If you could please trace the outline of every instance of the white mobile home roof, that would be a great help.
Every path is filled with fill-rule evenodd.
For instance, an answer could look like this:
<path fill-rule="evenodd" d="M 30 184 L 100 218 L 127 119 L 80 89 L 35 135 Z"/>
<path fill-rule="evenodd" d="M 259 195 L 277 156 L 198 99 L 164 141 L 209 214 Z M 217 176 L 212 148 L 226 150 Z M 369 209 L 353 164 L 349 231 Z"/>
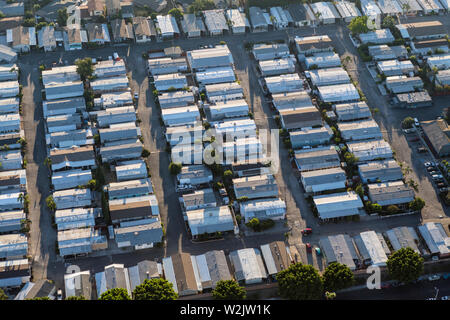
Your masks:
<path fill-rule="evenodd" d="M 71 209 L 55 210 L 55 222 L 57 225 L 57 229 L 60 230 L 74 229 L 87 227 L 91 227 L 95 226 L 95 220 L 96 216 L 94 208 L 69 208 Z"/>
<path fill-rule="evenodd" d="M 318 89 L 320 98 L 325 102 L 329 102 L 333 103 L 338 102 L 352 101 L 359 100 L 360 96 L 358 91 L 352 83 L 347 83 L 349 84 L 344 84 L 324 86 L 319 86 Z"/>
<path fill-rule="evenodd" d="M 221 206 L 219 207 L 212 207 L 201 209 L 195 210 L 191 210 L 186 212 L 187 220 L 192 235 L 195 236 L 205 233 L 210 233 L 230 231 L 234 230 L 234 224 L 232 215 L 230 210 L 228 206 Z"/>
<path fill-rule="evenodd" d="M 387 231 L 386 234 L 395 252 L 396 251 L 402 248 L 408 248 L 406 247 L 412 248 L 416 252 L 420 254 L 419 250 L 416 243 L 418 243 L 419 239 L 417 234 L 413 227 L 397 227 Z"/>
<path fill-rule="evenodd" d="M 80 76 L 76 70 L 77 68 L 74 64 L 69 66 L 54 67 L 50 70 L 46 70 L 42 71 L 42 81 L 45 87 L 49 84 L 69 82 L 72 81 L 80 81 Z"/>
<path fill-rule="evenodd" d="M 55 190 L 59 190 L 68 189 L 74 188 L 78 186 L 84 186 L 92 179 L 92 175 L 90 170 L 71 170 L 69 171 L 56 172 L 52 174 L 52 183 Z"/>
<path fill-rule="evenodd" d="M 272 94 L 272 103 L 278 111 L 285 110 L 294 110 L 300 108 L 308 107 L 312 107 L 313 105 L 311 98 L 308 93 L 309 92 L 303 91 L 296 91 L 292 92 L 288 92 L 276 94 Z"/>
<path fill-rule="evenodd" d="M 361 0 L 361 8 L 364 15 L 371 17 L 373 17 L 381 15 L 382 13 L 380 9 L 375 2 L 376 1 L 366 0 Z"/>
<path fill-rule="evenodd" d="M 381 140 L 375 140 L 356 142 L 351 142 L 347 143 L 350 152 L 354 154 L 359 160 L 361 162 L 369 161 L 381 158 L 385 158 L 388 159 L 392 158 L 392 150 L 389 144 L 385 140 L 379 139 Z"/>
<path fill-rule="evenodd" d="M 213 84 L 205 86 L 206 93 L 207 97 L 210 102 L 214 102 L 230 100 L 239 99 L 243 98 L 244 95 L 242 86 L 236 82 L 228 82 L 230 83 Z"/>
<path fill-rule="evenodd" d="M 363 208 L 363 204 L 360 198 L 354 191 L 348 192 L 326 195 L 314 196 L 313 199 L 315 205 L 318 211 L 319 217 L 322 219 L 327 219 L 347 216 L 354 215 L 358 215 L 360 210 Z"/>
<path fill-rule="evenodd" d="M 369 43 L 384 44 L 393 42 L 395 39 L 390 30 L 391 29 L 379 29 L 381 30 L 377 30 L 366 33 L 362 33 L 358 35 L 362 43 L 367 44 L 365 43 Z"/>
<path fill-rule="evenodd" d="M 367 118 L 371 118 L 371 113 L 369 108 L 365 101 L 360 102 L 356 102 L 340 104 L 333 105 L 333 109 L 338 117 L 339 120 L 342 121 L 354 120 Z"/>
<path fill-rule="evenodd" d="M 154 83 L 156 90 L 161 91 L 166 91 L 171 88 L 180 89 L 187 87 L 187 83 L 186 76 L 182 74 L 178 73 L 172 73 L 174 74 L 170 74 L 158 75 L 154 76 Z"/>
<path fill-rule="evenodd" d="M 177 175 L 177 179 L 180 184 L 190 184 L 194 185 L 206 183 L 210 182 L 213 178 L 210 169 L 203 165 L 191 165 L 189 166 L 183 166 L 180 173 Z"/>
<path fill-rule="evenodd" d="M 334 23 L 334 19 L 339 19 L 340 15 L 339 14 L 331 2 L 318 2 L 310 4 L 310 5 L 312 9 L 315 14 L 319 12 L 321 14 L 318 19 L 322 21 L 333 20 Z"/>
<path fill-rule="evenodd" d="M 241 134 L 244 136 L 256 136 L 256 130 L 257 128 L 254 120 L 249 118 L 240 118 L 236 119 L 232 119 L 219 122 L 212 123 L 212 127 L 216 130 L 216 134 L 220 134 L 225 136 L 227 134 L 239 136 Z"/>
<path fill-rule="evenodd" d="M 17 80 L 18 80 L 18 70 L 19 70 L 16 64 L 0 64 L 0 81 Z"/>
<path fill-rule="evenodd" d="M 199 110 L 197 106 L 186 106 L 188 107 L 183 107 L 164 109 L 161 111 L 163 120 L 165 124 L 169 126 L 173 126 L 189 124 L 194 124 L 200 119 L 200 115 Z"/>
<path fill-rule="evenodd" d="M 171 108 L 178 107 L 184 107 L 190 104 L 194 104 L 194 96 L 192 92 L 188 91 L 175 91 L 173 92 L 165 92 L 158 96 L 158 99 L 161 109 Z"/>
<path fill-rule="evenodd" d="M 22 222 L 25 218 L 26 220 L 26 215 L 24 211 L 22 210 L 15 210 L 17 211 L 12 211 L 0 212 L 0 231 L 1 233 L 8 232 L 20 231 L 22 227 Z"/>
<path fill-rule="evenodd" d="M 99 61 L 94 67 L 94 75 L 98 78 L 110 77 L 121 76 L 126 76 L 126 69 L 124 60 L 107 60 L 103 61 Z"/>
<path fill-rule="evenodd" d="M 163 37 L 166 36 L 172 36 L 175 34 L 179 34 L 180 32 L 177 24 L 175 18 L 170 15 L 164 15 L 166 16 L 159 15 L 156 17 L 160 31 Z"/>
<path fill-rule="evenodd" d="M 140 179 L 145 179 L 148 175 L 146 164 L 143 160 L 131 160 L 133 161 L 128 161 L 115 166 L 115 170 L 118 182 L 129 180 Z"/>
<path fill-rule="evenodd" d="M 326 144 L 331 140 L 333 133 L 331 129 L 328 125 L 318 128 L 303 128 L 299 130 L 289 132 L 290 140 L 291 140 L 292 148 L 296 149 L 305 146 L 310 146 Z"/>
<path fill-rule="evenodd" d="M 0 115 L 4 114 L 13 113 L 19 113 L 19 99 L 16 97 L 12 97 L 10 98 L 0 99 Z"/>
<path fill-rule="evenodd" d="M 442 224 L 433 222 L 429 222 L 417 227 L 422 237 L 425 241 L 428 248 L 432 254 L 438 254 L 442 257 L 446 257 L 446 256 L 450 255 L 450 239 L 447 235 Z"/>
<path fill-rule="evenodd" d="M 125 107 L 112 108 L 106 109 L 108 110 L 103 110 L 96 112 L 97 120 L 99 127 L 107 127 L 113 124 L 123 123 L 127 123 L 136 121 L 136 114 L 135 110 L 133 106 L 123 106 Z"/>
<path fill-rule="evenodd" d="M 209 105 L 209 110 L 211 114 L 211 120 L 220 120 L 224 118 L 229 118 L 247 116 L 249 111 L 248 105 L 244 99 L 240 99 L 238 100 L 233 100 L 225 102 L 219 102 L 216 104 Z"/>
<path fill-rule="evenodd" d="M 400 93 L 413 92 L 417 89 L 422 89 L 424 85 L 422 79 L 419 77 L 410 77 L 403 75 L 398 76 L 391 76 L 386 78 L 386 87 L 393 93 Z"/>
<path fill-rule="evenodd" d="M 440 70 L 446 69 L 450 69 L 450 54 L 446 54 L 444 55 L 436 55 L 427 59 L 427 63 L 432 70 L 434 66 Z"/>
<path fill-rule="evenodd" d="M 147 60 L 148 67 L 149 71 L 152 75 L 168 74 L 173 73 L 182 72 L 187 70 L 187 60 L 183 57 L 174 59 L 169 57 L 162 57 L 164 58 L 151 59 Z"/>
<path fill-rule="evenodd" d="M 239 281 L 245 281 L 246 284 L 259 283 L 263 281 L 267 276 L 265 268 L 262 259 L 261 254 L 259 250 L 254 248 L 245 248 L 247 249 L 242 249 L 231 252 L 229 256 L 235 270 L 235 278 Z"/>
<path fill-rule="evenodd" d="M 73 189 L 57 191 L 53 192 L 53 198 L 57 209 L 60 210 L 79 207 L 86 207 L 91 205 L 92 199 L 91 192 L 89 188 L 84 189 Z"/>
<path fill-rule="evenodd" d="M 330 190 L 334 190 L 341 189 L 346 187 L 346 182 L 347 178 L 344 170 L 339 167 L 334 168 L 330 168 L 318 170 L 310 171 L 306 171 L 301 173 L 301 180 L 306 192 L 318 192 Z"/>
<path fill-rule="evenodd" d="M 383 14 L 390 15 L 394 15 L 399 14 L 403 12 L 402 9 L 401 5 L 396 1 L 398 0 L 377 0 L 377 4 Z"/>
<path fill-rule="evenodd" d="M 232 55 L 230 51 L 226 45 L 219 45 L 213 48 L 195 50 L 187 52 L 187 59 L 191 68 L 194 69 L 202 69 L 211 67 L 228 66 L 233 65 L 234 61 Z"/>
<path fill-rule="evenodd" d="M 104 92 L 123 91 L 127 89 L 128 89 L 128 78 L 125 76 L 113 76 L 115 77 L 103 78 L 102 78 L 95 80 L 90 83 L 91 87 L 94 92 Z"/>
<path fill-rule="evenodd" d="M 305 71 L 305 75 L 310 78 L 313 85 L 318 86 L 342 84 L 351 82 L 347 72 L 343 68 L 340 67 L 336 68 L 331 68 L 321 69 L 315 70 Z"/>
<path fill-rule="evenodd" d="M 282 43 L 267 44 L 261 43 L 263 44 L 255 44 L 253 47 L 252 53 L 256 60 L 260 61 L 261 60 L 269 60 L 286 57 L 290 55 L 290 52 L 288 44 Z"/>
<path fill-rule="evenodd" d="M 341 61 L 339 55 L 333 52 L 319 52 L 311 56 L 305 58 L 305 64 L 307 69 L 309 69 L 313 67 L 313 66 L 317 66 L 317 68 L 326 68 L 337 67 L 341 66 Z"/>
<path fill-rule="evenodd" d="M 209 32 L 215 34 L 221 33 L 225 30 L 229 30 L 227 22 L 224 14 L 224 10 L 220 9 L 216 9 L 218 10 L 207 10 L 203 11 L 203 13 L 205 20 L 205 24 Z"/>
<path fill-rule="evenodd" d="M 209 68 L 203 71 L 198 72 L 195 74 L 198 85 L 202 86 L 210 84 L 214 84 L 232 82 L 236 80 L 233 69 L 230 67 L 217 67 L 215 68 Z"/>
<path fill-rule="evenodd" d="M 326 259 L 328 264 L 336 262 L 349 266 L 350 270 L 355 270 L 356 268 L 355 262 L 358 262 L 359 259 L 355 248 L 352 240 L 349 235 L 345 234 L 340 234 L 321 238 L 319 242 L 321 248 Z"/>
<path fill-rule="evenodd" d="M 45 86 L 45 96 L 47 100 L 51 100 L 82 96 L 84 91 L 83 82 L 79 81 L 69 81 L 67 82 L 55 83 L 49 84 Z"/>
<path fill-rule="evenodd" d="M 377 123 L 371 119 L 366 120 L 362 120 L 351 122 L 339 123 L 338 128 L 341 133 L 342 137 L 345 141 L 356 140 L 365 140 L 369 139 L 382 138 L 382 134 L 380 129 Z"/>
<path fill-rule="evenodd" d="M 377 266 L 385 266 L 388 259 L 382 244 L 377 234 L 373 231 L 368 231 L 360 233 L 358 237 L 363 241 L 355 243 L 358 245 L 362 244 L 367 251 L 371 259 L 372 265 Z"/>
<path fill-rule="evenodd" d="M 407 74 L 414 71 L 414 66 L 410 60 L 398 61 L 400 60 L 388 60 L 384 61 L 381 61 L 377 62 L 377 64 L 379 71 L 385 74 L 386 76 L 397 75 Z"/>
<path fill-rule="evenodd" d="M 229 21 L 231 21 L 232 26 L 230 26 L 234 29 L 235 28 L 244 28 L 244 32 L 246 27 L 249 27 L 249 25 L 245 15 L 241 14 L 241 12 L 237 9 L 229 9 L 225 11 L 226 16 Z"/>
<path fill-rule="evenodd" d="M 111 108 L 119 107 L 133 104 L 133 99 L 130 91 L 124 91 L 122 92 L 104 93 L 101 95 L 100 102 L 102 107 L 106 109 Z"/>
<path fill-rule="evenodd" d="M 286 212 L 286 202 L 278 198 L 269 198 L 267 199 L 261 199 L 242 202 L 240 204 L 240 212 L 245 217 L 245 223 L 256 217 L 261 220 L 268 219 L 276 220 L 277 219 L 284 219 Z"/>
<path fill-rule="evenodd" d="M 366 164 L 362 164 L 358 166 L 358 170 L 361 177 L 362 183 L 375 182 L 379 181 L 381 182 L 401 180 L 403 176 L 401 168 L 395 160 L 386 160 L 384 161 L 373 161 Z"/>
<path fill-rule="evenodd" d="M 17 96 L 19 93 L 19 84 L 17 80 L 13 80 L 15 81 L 8 81 L 0 82 L 0 98 L 4 98 L 13 97 Z"/>
<path fill-rule="evenodd" d="M 299 170 L 301 171 L 305 171 L 323 169 L 335 167 L 340 167 L 340 159 L 338 154 L 334 146 L 327 146 L 329 147 L 324 147 L 308 149 L 298 150 L 295 151 L 295 161 Z"/>
<path fill-rule="evenodd" d="M 295 64 L 293 60 L 289 58 L 284 58 L 280 59 L 272 60 L 259 61 L 259 67 L 263 76 L 279 75 L 280 74 L 291 73 L 295 72 Z"/>
<path fill-rule="evenodd" d="M 303 90 L 303 82 L 300 78 L 298 74 L 295 73 L 291 74 L 286 74 L 278 76 L 270 77 L 265 77 L 264 80 L 266 84 L 268 91 L 273 94 L 286 92 L 290 92 L 299 91 Z"/>
<path fill-rule="evenodd" d="M 343 19 L 351 19 L 355 17 L 361 16 L 361 13 L 354 3 L 347 1 L 339 1 L 335 3 L 335 5 L 340 15 Z"/>

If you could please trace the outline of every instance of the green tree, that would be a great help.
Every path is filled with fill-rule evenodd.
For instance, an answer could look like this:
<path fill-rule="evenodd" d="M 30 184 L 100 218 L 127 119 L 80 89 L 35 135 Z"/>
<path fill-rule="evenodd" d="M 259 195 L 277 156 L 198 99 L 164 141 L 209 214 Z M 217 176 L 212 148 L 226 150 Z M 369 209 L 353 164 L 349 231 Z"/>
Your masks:
<path fill-rule="evenodd" d="M 357 157 L 355 157 L 353 153 L 347 151 L 347 152 L 344 153 L 344 158 L 348 165 L 351 166 L 355 165 L 359 160 Z"/>
<path fill-rule="evenodd" d="M 66 297 L 65 300 L 85 300 L 87 299 L 83 296 L 68 296 L 70 297 Z"/>
<path fill-rule="evenodd" d="M 404 118 L 401 124 L 402 124 L 402 128 L 406 129 L 411 128 L 412 128 L 412 127 L 414 123 L 414 119 L 411 117 L 408 117 Z"/>
<path fill-rule="evenodd" d="M 399 212 L 399 210 L 398 206 L 394 205 L 390 205 L 387 207 L 387 211 L 391 214 L 394 214 L 398 212 Z"/>
<path fill-rule="evenodd" d="M 99 299 L 100 300 L 131 300 L 126 289 L 122 288 L 114 288 L 109 290 L 108 290 L 103 293 L 102 294 Z"/>
<path fill-rule="evenodd" d="M 0 13 L 0 19 L 5 17 L 5 15 L 1 10 Z"/>
<path fill-rule="evenodd" d="M 337 293 L 333 292 L 326 291 L 325 294 L 325 298 L 328 300 L 332 300 L 336 298 L 336 294 Z"/>
<path fill-rule="evenodd" d="M 173 16 L 176 20 L 180 20 L 183 16 L 183 12 L 178 8 L 174 8 L 168 11 L 168 13 L 169 15 Z"/>
<path fill-rule="evenodd" d="M 60 8 L 62 9 L 58 9 L 57 14 L 57 21 L 60 27 L 61 26 L 65 26 L 67 25 L 67 21 L 68 17 L 67 8 Z"/>
<path fill-rule="evenodd" d="M 387 265 L 390 276 L 394 279 L 404 283 L 409 283 L 418 279 L 419 276 L 423 273 L 424 267 L 423 262 L 423 258 L 416 252 L 412 248 L 406 247 L 408 248 L 403 248 L 395 252 L 388 258 Z"/>
<path fill-rule="evenodd" d="M 80 76 L 83 81 L 92 76 L 94 70 L 93 68 L 92 59 L 88 57 L 83 59 L 78 59 L 74 62 L 77 67 L 76 71 Z"/>
<path fill-rule="evenodd" d="M 180 173 L 181 171 L 182 165 L 179 163 L 170 162 L 169 167 L 168 167 L 170 172 L 172 175 L 176 175 Z"/>
<path fill-rule="evenodd" d="M 51 299 L 47 296 L 43 296 L 45 297 L 38 297 L 27 299 L 25 300 L 49 300 Z"/>
<path fill-rule="evenodd" d="M 409 208 L 414 211 L 418 211 L 422 210 L 425 205 L 425 201 L 419 197 L 416 197 L 414 200 L 409 203 Z"/>
<path fill-rule="evenodd" d="M 295 263 L 288 268 L 278 273 L 277 278 L 276 276 L 279 286 L 279 292 L 281 297 L 292 300 L 317 300 L 323 298 L 323 281 L 318 272 L 312 265 L 304 265 L 300 263 Z"/>
<path fill-rule="evenodd" d="M 133 292 L 133 296 L 134 300 L 175 300 L 178 298 L 178 294 L 174 291 L 172 283 L 165 279 L 159 278 L 154 279 L 147 279 L 140 285 L 135 288 Z"/>
<path fill-rule="evenodd" d="M 8 300 L 9 298 L 0 287 L 0 300 Z"/>
<path fill-rule="evenodd" d="M 387 16 L 383 19 L 381 27 L 384 28 L 388 28 L 390 29 L 395 27 L 396 23 L 396 21 L 394 17 L 392 16 Z"/>
<path fill-rule="evenodd" d="M 217 282 L 215 289 L 213 289 L 212 294 L 213 298 L 217 300 L 244 300 L 246 297 L 246 292 L 245 288 L 241 287 L 235 280 L 221 280 Z"/>
<path fill-rule="evenodd" d="M 364 190 L 362 184 L 358 184 L 356 188 L 355 187 L 355 191 L 361 198 L 362 200 L 364 197 Z"/>
<path fill-rule="evenodd" d="M 369 32 L 369 27 L 368 29 L 367 23 L 368 17 L 366 16 L 362 16 L 360 17 L 356 17 L 352 19 L 348 27 L 354 36 L 355 35 Z"/>
<path fill-rule="evenodd" d="M 56 209 L 56 205 L 55 203 L 52 195 L 51 195 L 47 197 L 46 200 L 47 207 L 52 211 L 55 211 Z"/>
<path fill-rule="evenodd" d="M 188 12 L 191 13 L 197 14 L 197 13 L 202 11 L 205 10 L 215 9 L 215 4 L 213 0 L 195 0 L 188 8 Z"/>
<path fill-rule="evenodd" d="M 328 291 L 335 291 L 339 290 L 344 289 L 351 286 L 354 282 L 354 277 L 353 273 L 347 265 L 341 264 L 337 262 L 333 262 L 327 266 L 323 275 L 324 285 L 324 289 Z"/>

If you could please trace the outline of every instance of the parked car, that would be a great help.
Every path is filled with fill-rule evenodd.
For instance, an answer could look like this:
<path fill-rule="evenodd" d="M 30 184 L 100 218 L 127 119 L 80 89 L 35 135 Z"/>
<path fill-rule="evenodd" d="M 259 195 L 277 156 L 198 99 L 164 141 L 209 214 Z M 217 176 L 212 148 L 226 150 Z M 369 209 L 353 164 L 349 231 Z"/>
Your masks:
<path fill-rule="evenodd" d="M 450 296 L 443 296 L 442 295 L 441 300 L 450 300 Z"/>
<path fill-rule="evenodd" d="M 420 123 L 418 119 L 416 118 L 414 118 L 414 125 L 417 127 L 421 126 L 420 125 Z"/>
<path fill-rule="evenodd" d="M 429 282 L 430 281 L 435 281 L 440 279 L 442 277 L 438 274 L 435 274 L 428 277 Z"/>
<path fill-rule="evenodd" d="M 417 148 L 417 150 L 419 153 L 423 153 L 427 152 L 427 149 L 424 147 L 421 147 Z"/>
<path fill-rule="evenodd" d="M 63 298 L 62 290 L 60 289 L 58 289 L 57 292 L 57 300 L 62 300 Z"/>
<path fill-rule="evenodd" d="M 317 247 L 316 246 L 315 251 L 318 256 L 321 256 L 321 251 L 319 247 Z"/>
<path fill-rule="evenodd" d="M 429 171 L 429 174 L 432 176 L 439 175 L 439 172 L 434 170 L 433 171 Z"/>
<path fill-rule="evenodd" d="M 419 141 L 419 138 L 417 137 L 415 138 L 413 138 L 408 141 L 415 142 Z"/>
<path fill-rule="evenodd" d="M 308 253 L 312 253 L 312 247 L 310 243 L 306 243 L 306 248 Z"/>
<path fill-rule="evenodd" d="M 115 61 L 116 61 L 120 60 L 120 58 L 118 54 L 116 53 L 118 52 L 114 52 L 113 55 Z"/>
<path fill-rule="evenodd" d="M 445 189 L 446 190 L 446 188 L 444 187 L 446 187 L 445 183 L 441 182 L 437 184 L 437 187 L 441 189 Z"/>
<path fill-rule="evenodd" d="M 302 230 L 301 233 L 305 236 L 312 233 L 312 229 L 310 228 L 306 228 Z"/>
<path fill-rule="evenodd" d="M 429 166 L 431 167 L 427 167 L 427 171 L 430 172 L 432 172 L 436 170 L 437 168 L 433 166 Z"/>

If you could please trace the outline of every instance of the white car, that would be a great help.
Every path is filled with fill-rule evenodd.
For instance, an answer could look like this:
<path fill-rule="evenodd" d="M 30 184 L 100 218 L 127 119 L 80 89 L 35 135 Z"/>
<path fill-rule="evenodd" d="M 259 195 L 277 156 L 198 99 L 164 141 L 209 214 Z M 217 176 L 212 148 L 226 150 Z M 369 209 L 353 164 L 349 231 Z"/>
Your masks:
<path fill-rule="evenodd" d="M 441 276 L 437 274 L 433 275 L 432 275 L 428 277 L 429 282 L 430 281 L 434 281 L 439 280 Z"/>
<path fill-rule="evenodd" d="M 450 300 L 450 296 L 443 296 L 442 295 L 441 300 Z"/>

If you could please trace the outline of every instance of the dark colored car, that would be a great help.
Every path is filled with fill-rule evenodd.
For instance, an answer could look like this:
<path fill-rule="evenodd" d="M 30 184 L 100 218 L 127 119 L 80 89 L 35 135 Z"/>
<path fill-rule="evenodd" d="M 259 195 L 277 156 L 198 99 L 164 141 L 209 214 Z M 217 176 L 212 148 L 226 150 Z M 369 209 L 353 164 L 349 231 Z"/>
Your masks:
<path fill-rule="evenodd" d="M 310 243 L 306 243 L 306 248 L 308 253 L 312 253 L 312 247 Z"/>

